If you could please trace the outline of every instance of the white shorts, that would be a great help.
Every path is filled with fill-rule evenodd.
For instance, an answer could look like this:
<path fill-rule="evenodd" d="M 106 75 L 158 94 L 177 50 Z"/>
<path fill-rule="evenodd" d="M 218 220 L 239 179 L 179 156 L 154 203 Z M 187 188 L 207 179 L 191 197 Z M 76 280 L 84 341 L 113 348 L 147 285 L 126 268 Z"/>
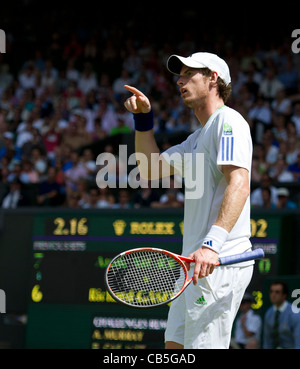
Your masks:
<path fill-rule="evenodd" d="M 232 327 L 235 318 L 246 289 L 251 280 L 253 272 L 253 265 L 244 267 L 228 266 L 218 267 L 207 277 L 200 279 L 196 287 L 191 283 L 181 295 L 171 303 L 165 335 L 165 341 L 172 341 L 183 345 L 185 349 L 228 349 L 230 344 Z"/>

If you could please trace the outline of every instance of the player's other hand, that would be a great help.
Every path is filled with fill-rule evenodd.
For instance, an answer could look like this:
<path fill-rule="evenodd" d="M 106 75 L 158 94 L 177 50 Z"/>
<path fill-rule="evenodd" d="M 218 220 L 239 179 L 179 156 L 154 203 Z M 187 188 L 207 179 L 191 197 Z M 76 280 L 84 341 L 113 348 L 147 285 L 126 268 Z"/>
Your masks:
<path fill-rule="evenodd" d="M 198 281 L 198 278 L 208 277 L 207 276 L 212 273 L 215 267 L 218 262 L 218 254 L 214 251 L 209 248 L 207 248 L 203 246 L 199 249 L 193 253 L 189 255 L 189 258 L 191 258 L 195 260 L 194 265 L 193 284 L 196 285 Z"/>
<path fill-rule="evenodd" d="M 151 105 L 149 99 L 140 91 L 134 87 L 126 85 L 124 85 L 124 88 L 129 91 L 133 94 L 131 97 L 126 100 L 124 104 L 127 110 L 135 114 L 140 113 L 146 113 L 150 112 L 151 108 Z"/>

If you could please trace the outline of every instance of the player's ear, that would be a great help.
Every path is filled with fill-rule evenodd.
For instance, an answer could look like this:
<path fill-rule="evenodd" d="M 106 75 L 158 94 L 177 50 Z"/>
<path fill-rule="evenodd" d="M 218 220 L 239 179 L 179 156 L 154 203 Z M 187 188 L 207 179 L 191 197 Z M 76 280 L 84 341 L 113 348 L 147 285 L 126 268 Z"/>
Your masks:
<path fill-rule="evenodd" d="M 212 71 L 210 75 L 210 82 L 214 84 L 217 84 L 218 76 L 217 72 L 213 71 Z"/>

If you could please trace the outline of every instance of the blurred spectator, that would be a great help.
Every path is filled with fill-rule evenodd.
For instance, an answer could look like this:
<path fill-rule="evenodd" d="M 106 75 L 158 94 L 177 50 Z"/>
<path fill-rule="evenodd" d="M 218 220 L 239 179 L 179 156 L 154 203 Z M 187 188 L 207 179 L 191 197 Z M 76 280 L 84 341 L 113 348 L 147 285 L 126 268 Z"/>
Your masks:
<path fill-rule="evenodd" d="M 113 91 L 115 99 L 119 102 L 121 101 L 123 95 L 127 94 L 126 91 L 125 89 L 124 91 L 124 85 L 131 85 L 132 81 L 129 74 L 127 69 L 123 69 L 120 76 L 115 80 L 112 86 Z"/>
<path fill-rule="evenodd" d="M 32 134 L 33 136 L 31 140 L 26 142 L 22 147 L 22 157 L 30 159 L 32 154 L 32 152 L 34 149 L 39 151 L 41 156 L 47 155 L 47 151 L 43 142 L 43 139 L 38 129 L 34 128 L 32 130 Z"/>
<path fill-rule="evenodd" d="M 49 119 L 45 119 L 45 125 L 41 128 L 41 132 L 43 143 L 47 153 L 47 157 L 50 159 L 53 159 L 55 155 L 55 149 L 59 146 L 61 138 L 61 134 L 58 132 L 57 121 L 53 117 Z"/>
<path fill-rule="evenodd" d="M 72 151 L 71 156 L 72 167 L 65 172 L 65 179 L 66 189 L 67 193 L 73 190 L 77 190 L 77 183 L 79 179 L 83 178 L 87 178 L 88 173 L 86 168 L 85 167 L 80 161 L 80 157 L 77 151 Z"/>
<path fill-rule="evenodd" d="M 170 207 L 170 208 L 174 207 L 178 208 L 179 207 L 183 207 L 184 203 L 184 195 L 179 189 L 177 186 L 176 179 L 175 181 L 174 177 L 170 177 L 170 183 L 169 187 L 166 191 L 160 198 L 158 202 L 152 202 L 151 207 L 156 208 L 166 208 Z"/>
<path fill-rule="evenodd" d="M 34 168 L 33 163 L 29 160 L 26 159 L 22 161 L 21 166 L 20 181 L 24 184 L 35 184 L 40 182 L 40 177 L 38 173 Z"/>
<path fill-rule="evenodd" d="M 297 156 L 300 151 L 298 147 L 297 146 L 297 137 L 293 136 L 289 136 L 287 141 L 286 160 L 287 164 L 290 165 L 296 163 L 297 159 Z"/>
<path fill-rule="evenodd" d="M 283 90 L 279 90 L 276 95 L 276 96 L 271 105 L 272 111 L 276 114 L 282 114 L 285 116 L 289 116 L 291 113 L 291 102 L 286 96 L 286 92 L 283 88 Z"/>
<path fill-rule="evenodd" d="M 124 59 L 122 66 L 128 73 L 128 75 L 132 77 L 137 77 L 139 74 L 139 79 L 141 76 L 139 73 L 143 62 L 135 47 L 131 45 L 128 49 L 126 57 Z"/>
<path fill-rule="evenodd" d="M 7 88 L 12 84 L 13 80 L 13 76 L 11 72 L 10 73 L 10 68 L 8 64 L 2 64 L 0 67 L 0 96 L 3 91 L 7 91 Z M 1 104 L 2 106 L 0 107 L 3 107 L 3 105 Z"/>
<path fill-rule="evenodd" d="M 90 63 L 86 63 L 84 67 L 83 71 L 78 81 L 78 87 L 80 91 L 84 94 L 88 94 L 91 90 L 95 90 L 97 87 L 97 79 L 95 74 L 92 69 L 92 65 Z"/>
<path fill-rule="evenodd" d="M 38 191 L 37 200 L 37 204 L 41 206 L 56 206 L 61 204 L 62 202 L 62 193 L 60 184 L 56 181 L 56 168 L 52 167 L 49 167 L 47 173 L 47 178 L 39 184 Z"/>
<path fill-rule="evenodd" d="M 263 174 L 267 172 L 269 168 L 269 164 L 266 161 L 265 147 L 261 144 L 255 144 L 253 149 L 253 153 L 252 166 L 253 170 L 251 171 L 252 181 L 257 182 L 259 182 Z"/>
<path fill-rule="evenodd" d="M 266 99 L 270 102 L 272 102 L 275 98 L 278 91 L 284 89 L 284 85 L 280 82 L 278 78 L 274 67 L 270 66 L 267 70 L 265 76 L 260 84 L 259 93 L 263 95 L 265 99 Z"/>
<path fill-rule="evenodd" d="M 42 152 L 40 148 L 38 147 L 33 147 L 31 151 L 31 154 L 29 158 L 33 165 L 33 167 L 37 172 L 40 178 L 42 178 L 45 173 L 46 173 L 48 165 L 46 158 L 42 155 Z"/>
<path fill-rule="evenodd" d="M 65 101 L 66 106 L 69 111 L 70 111 L 79 107 L 80 98 L 82 97 L 82 94 L 79 88 L 78 89 L 78 84 L 76 81 L 72 80 L 71 80 L 67 88 L 63 93 Z"/>
<path fill-rule="evenodd" d="M 271 192 L 270 188 L 266 187 L 261 189 L 262 203 L 262 204 L 260 207 L 264 209 L 274 209 L 276 208 L 276 204 L 272 202 Z"/>
<path fill-rule="evenodd" d="M 80 156 L 80 160 L 87 172 L 87 179 L 92 180 L 90 181 L 95 180 L 96 173 L 97 169 L 96 163 L 92 150 L 89 148 L 85 148 Z"/>
<path fill-rule="evenodd" d="M 22 157 L 22 154 L 21 149 L 14 144 L 14 135 L 11 131 L 7 131 L 3 133 L 4 145 L 4 146 L 0 148 L 0 159 L 1 159 L 5 156 L 10 157 L 12 161 L 13 160 L 20 161 Z"/>
<path fill-rule="evenodd" d="M 96 209 L 100 208 L 99 195 L 99 191 L 98 187 L 91 187 L 88 191 L 88 195 L 87 200 L 81 207 L 85 209 Z"/>
<path fill-rule="evenodd" d="M 111 129 L 115 127 L 117 124 L 117 117 L 115 112 L 113 108 L 109 106 L 108 107 L 108 102 L 106 98 L 101 97 L 99 101 L 99 105 L 97 110 L 96 113 L 96 118 L 102 119 L 101 120 L 101 126 L 104 131 L 108 134 L 110 133 Z"/>
<path fill-rule="evenodd" d="M 6 209 L 11 208 L 15 209 L 16 208 L 30 205 L 30 201 L 28 197 L 24 192 L 22 189 L 22 183 L 19 179 L 15 179 L 10 182 L 9 187 L 9 192 L 3 197 L 1 206 Z"/>
<path fill-rule="evenodd" d="M 160 198 L 159 191 L 158 193 L 157 189 L 151 188 L 151 181 L 147 181 L 147 187 L 141 187 L 137 192 L 134 198 L 134 207 L 137 208 L 149 208 L 153 202 L 158 202 Z"/>
<path fill-rule="evenodd" d="M 277 209 L 297 209 L 298 207 L 296 203 L 290 200 L 290 194 L 288 189 L 286 188 L 280 187 L 282 188 L 278 188 L 277 192 L 278 200 L 277 205 Z"/>
<path fill-rule="evenodd" d="M 288 138 L 292 137 L 296 137 L 294 138 L 299 139 L 300 137 L 299 135 L 297 135 L 296 127 L 295 123 L 290 120 L 288 120 L 286 129 Z"/>
<path fill-rule="evenodd" d="M 32 64 L 28 64 L 21 72 L 19 76 L 19 78 L 20 88 L 24 90 L 35 87 L 36 80 L 36 76 L 35 72 L 34 67 Z"/>
<path fill-rule="evenodd" d="M 107 187 L 102 189 L 100 187 L 99 190 L 99 208 L 111 208 L 115 202 L 115 198 L 110 191 L 111 190 Z"/>
<path fill-rule="evenodd" d="M 94 129 L 92 133 L 92 140 L 94 141 L 98 141 L 103 139 L 107 136 L 107 132 L 102 128 L 102 122 L 100 117 L 96 117 L 94 121 Z"/>
<path fill-rule="evenodd" d="M 68 58 L 67 62 L 66 73 L 66 77 L 68 81 L 73 81 L 78 82 L 79 80 L 80 74 L 79 70 L 75 67 L 75 59 L 73 58 Z"/>
<path fill-rule="evenodd" d="M 273 181 L 282 182 L 293 182 L 294 178 L 291 172 L 287 170 L 288 166 L 284 157 L 280 155 L 277 160 L 276 163 L 271 166 L 270 167 L 268 172 Z"/>
<path fill-rule="evenodd" d="M 22 149 L 24 144 L 27 142 L 32 141 L 33 137 L 33 122 L 30 116 L 28 118 L 24 123 L 24 124 L 23 128 L 20 124 L 19 126 L 16 133 L 16 146 L 21 149 Z"/>
<path fill-rule="evenodd" d="M 67 145 L 71 147 L 74 150 L 78 149 L 91 143 L 91 137 L 89 133 L 87 132 L 82 133 L 82 130 L 78 123 L 79 122 L 72 121 L 74 122 L 70 122 L 69 126 L 66 130 L 64 134 L 62 136 L 61 145 Z"/>
<path fill-rule="evenodd" d="M 21 173 L 22 169 L 21 162 L 15 162 L 11 171 L 8 175 L 7 178 L 7 182 L 10 182 L 16 180 L 20 180 Z"/>
<path fill-rule="evenodd" d="M 294 106 L 293 113 L 291 117 L 291 121 L 295 124 L 297 134 L 300 135 L 300 102 L 296 102 Z"/>
<path fill-rule="evenodd" d="M 298 75 L 292 59 L 290 55 L 289 56 L 286 63 L 285 67 L 278 76 L 278 79 L 283 85 L 286 90 L 290 95 L 296 92 L 297 90 Z"/>
<path fill-rule="evenodd" d="M 83 56 L 84 54 L 84 59 L 90 61 L 91 63 L 95 61 L 96 60 L 98 55 L 97 38 L 95 35 L 92 35 L 86 43 L 84 47 Z"/>
<path fill-rule="evenodd" d="M 79 58 L 83 51 L 83 47 L 81 45 L 78 41 L 77 37 L 75 33 L 73 33 L 69 41 L 65 46 L 63 52 L 63 59 L 66 60 L 72 59 L 76 60 Z"/>
<path fill-rule="evenodd" d="M 11 169 L 12 167 L 10 163 L 11 161 L 9 157 L 5 156 L 1 159 L 0 164 L 0 179 L 1 183 L 7 183 L 8 181 L 9 174 L 11 173 Z"/>
<path fill-rule="evenodd" d="M 52 63 L 48 61 L 48 62 L 45 69 L 42 73 L 41 75 L 41 79 L 40 84 L 41 82 L 41 87 L 44 91 L 45 88 L 51 87 L 54 88 L 58 76 L 57 71 L 53 72 L 52 65 Z"/>
<path fill-rule="evenodd" d="M 300 151 L 297 155 L 297 161 L 295 163 L 288 166 L 288 171 L 293 175 L 294 179 L 294 181 L 298 182 L 300 179 Z"/>
<path fill-rule="evenodd" d="M 131 132 L 131 130 L 129 126 L 127 126 L 123 118 L 124 117 L 118 117 L 117 120 L 117 126 L 113 127 L 110 132 L 110 136 L 112 136 L 118 134 L 126 134 Z"/>
<path fill-rule="evenodd" d="M 80 205 L 79 203 L 80 197 L 77 191 L 73 190 L 72 190 L 67 194 L 66 199 L 65 205 L 69 208 L 80 209 Z"/>
<path fill-rule="evenodd" d="M 118 193 L 117 200 L 118 201 L 114 204 L 112 206 L 113 209 L 128 209 L 132 208 L 132 201 L 130 191 L 127 189 L 120 189 Z"/>
<path fill-rule="evenodd" d="M 261 207 L 264 205 L 263 194 L 263 189 L 268 188 L 266 189 L 270 189 L 271 193 L 271 198 L 269 201 L 273 204 L 277 204 L 277 189 L 276 187 L 272 185 L 272 180 L 270 176 L 266 173 L 262 175 L 261 179 L 260 186 L 254 190 L 252 192 L 250 196 L 251 201 L 251 205 L 254 207 Z M 266 198 L 268 194 L 267 193 L 264 194 Z"/>
<path fill-rule="evenodd" d="M 88 202 L 89 194 L 88 192 L 89 188 L 89 181 L 85 178 L 79 178 L 77 181 L 76 186 L 77 184 L 76 191 L 77 192 L 79 199 L 79 206 L 82 207 Z"/>
<path fill-rule="evenodd" d="M 273 281 L 270 286 L 269 293 L 270 301 L 272 305 L 265 314 L 264 319 L 264 324 L 263 349 L 275 349 L 279 348 L 286 349 L 300 349 L 300 314 L 293 312 L 291 304 L 287 300 L 289 294 L 287 285 L 281 281 Z"/>
<path fill-rule="evenodd" d="M 254 182 L 259 182 L 261 178 L 261 174 L 259 166 L 259 160 L 258 162 L 257 158 L 253 158 L 252 162 L 251 173 L 251 181 Z"/>
<path fill-rule="evenodd" d="M 249 122 L 252 133 L 252 137 L 255 143 L 261 143 L 263 134 L 266 128 L 266 127 L 270 127 L 272 119 L 272 111 L 266 103 L 263 96 L 259 95 L 256 102 L 249 110 L 248 117 L 250 122 Z"/>
<path fill-rule="evenodd" d="M 259 343 L 262 327 L 262 321 L 261 317 L 252 310 L 251 306 L 254 301 L 252 295 L 246 292 L 243 298 L 239 309 L 240 313 L 236 321 L 234 338 L 236 343 L 243 349 L 246 348 L 248 341 L 252 338 L 256 339 Z"/>
<path fill-rule="evenodd" d="M 262 143 L 264 146 L 266 154 L 266 161 L 268 165 L 273 164 L 277 161 L 279 150 L 279 149 L 277 145 L 275 141 L 274 143 L 274 137 L 271 129 L 267 129 L 263 135 L 262 139 Z"/>
<path fill-rule="evenodd" d="M 272 131 L 275 142 L 276 140 L 278 143 L 282 142 L 287 141 L 288 135 L 287 136 L 286 125 L 286 118 L 284 114 L 278 113 L 273 117 L 273 127 Z"/>

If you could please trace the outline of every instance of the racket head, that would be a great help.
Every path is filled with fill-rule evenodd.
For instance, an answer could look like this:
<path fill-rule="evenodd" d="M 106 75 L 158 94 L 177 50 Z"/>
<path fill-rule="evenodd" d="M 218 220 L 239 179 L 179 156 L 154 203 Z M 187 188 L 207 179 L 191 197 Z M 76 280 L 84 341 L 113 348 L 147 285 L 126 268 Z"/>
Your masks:
<path fill-rule="evenodd" d="M 164 305 L 169 303 L 179 296 L 190 282 L 187 269 L 184 263 L 180 258 L 180 256 L 165 250 L 154 248 L 138 248 L 123 252 L 112 259 L 106 270 L 105 277 L 105 282 L 108 291 L 112 298 L 118 302 L 127 306 L 135 308 L 152 308 Z"/>

